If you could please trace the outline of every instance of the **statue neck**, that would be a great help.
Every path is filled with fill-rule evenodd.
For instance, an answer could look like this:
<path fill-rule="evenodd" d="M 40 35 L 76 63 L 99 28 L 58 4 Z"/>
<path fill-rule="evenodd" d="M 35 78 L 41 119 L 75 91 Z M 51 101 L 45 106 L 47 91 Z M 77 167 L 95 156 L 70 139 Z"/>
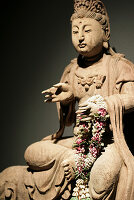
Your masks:
<path fill-rule="evenodd" d="M 78 56 L 78 62 L 79 66 L 85 68 L 90 66 L 99 61 L 101 61 L 102 58 L 104 53 L 102 50 L 100 53 L 92 57 L 85 57 L 81 55 Z"/>

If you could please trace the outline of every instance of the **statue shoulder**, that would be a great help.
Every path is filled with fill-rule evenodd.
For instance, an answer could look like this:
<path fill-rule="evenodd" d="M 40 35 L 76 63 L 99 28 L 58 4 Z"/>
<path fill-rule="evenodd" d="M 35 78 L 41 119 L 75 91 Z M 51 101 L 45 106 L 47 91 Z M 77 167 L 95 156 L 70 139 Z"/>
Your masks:
<path fill-rule="evenodd" d="M 123 72 L 127 74 L 131 74 L 132 75 L 133 74 L 134 76 L 134 64 L 129 60 L 124 57 L 120 57 L 120 59 L 119 59 L 117 67 L 120 72 L 122 71 Z"/>
<path fill-rule="evenodd" d="M 129 66 L 134 69 L 134 63 L 133 63 L 129 60 L 124 57 L 120 59 L 120 62 L 124 63 L 124 65 Z"/>
<path fill-rule="evenodd" d="M 75 67 L 77 64 L 77 58 L 75 58 L 71 60 L 70 64 L 65 67 L 64 72 L 67 71 L 71 71 L 71 69 Z"/>
<path fill-rule="evenodd" d="M 123 70 L 129 69 L 134 70 L 134 65 L 130 60 L 126 59 L 124 54 L 116 53 L 114 55 L 110 55 L 112 62 L 113 63 L 114 63 L 115 72 L 117 70 L 121 71 L 121 70 L 125 71 Z"/>
<path fill-rule="evenodd" d="M 70 73 L 71 74 L 72 74 L 77 65 L 77 58 L 73 58 L 75 59 L 71 60 L 70 64 L 66 66 L 63 73 L 61 78 L 61 82 L 65 82 L 65 81 Z"/>
<path fill-rule="evenodd" d="M 115 76 L 118 81 L 119 82 L 123 81 L 125 82 L 130 81 L 134 81 L 134 64 L 123 56 L 120 55 L 122 54 L 117 54 L 113 56 L 111 56 L 112 62 L 113 60 L 111 67 L 112 65 L 112 70 Z"/>

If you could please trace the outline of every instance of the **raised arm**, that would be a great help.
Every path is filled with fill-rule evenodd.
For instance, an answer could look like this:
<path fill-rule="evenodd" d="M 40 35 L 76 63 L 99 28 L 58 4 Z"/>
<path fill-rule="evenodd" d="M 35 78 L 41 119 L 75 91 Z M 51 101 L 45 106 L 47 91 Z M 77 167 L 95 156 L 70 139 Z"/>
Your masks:
<path fill-rule="evenodd" d="M 74 123 L 75 115 L 75 100 L 72 87 L 72 82 L 73 74 L 71 71 L 73 67 L 73 63 L 75 62 L 71 62 L 65 69 L 60 81 L 61 82 L 48 89 L 42 92 L 45 96 L 45 102 L 56 102 L 57 104 L 58 115 L 60 124 L 60 127 L 58 131 L 52 135 L 45 138 L 45 140 L 52 139 L 59 139 L 63 134 L 65 126 L 69 126 L 73 124 Z"/>

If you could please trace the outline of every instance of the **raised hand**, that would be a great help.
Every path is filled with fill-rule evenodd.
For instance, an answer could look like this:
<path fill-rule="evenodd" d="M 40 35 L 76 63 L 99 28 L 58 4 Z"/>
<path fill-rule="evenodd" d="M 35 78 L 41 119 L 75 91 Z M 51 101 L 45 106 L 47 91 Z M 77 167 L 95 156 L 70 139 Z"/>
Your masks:
<path fill-rule="evenodd" d="M 90 103 L 87 101 L 79 105 L 79 108 L 76 112 L 77 116 L 82 116 L 81 122 L 82 121 L 90 121 L 94 115 L 94 113 L 97 113 L 98 109 L 98 108 L 94 103 Z"/>
<path fill-rule="evenodd" d="M 52 85 L 54 86 L 48 89 L 43 91 L 42 94 L 44 94 L 46 99 L 45 98 L 44 102 L 61 102 L 65 104 L 71 101 L 72 99 L 73 101 L 74 96 L 72 91 L 70 85 L 66 83 L 59 83 L 55 85 Z"/>

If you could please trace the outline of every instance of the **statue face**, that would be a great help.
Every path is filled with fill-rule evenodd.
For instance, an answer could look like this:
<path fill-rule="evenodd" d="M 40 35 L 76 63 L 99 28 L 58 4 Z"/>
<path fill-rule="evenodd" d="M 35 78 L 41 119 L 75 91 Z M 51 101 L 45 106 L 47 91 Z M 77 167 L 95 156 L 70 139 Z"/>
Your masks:
<path fill-rule="evenodd" d="M 77 18 L 72 21 L 72 42 L 77 52 L 82 55 L 87 57 L 91 57 L 96 55 L 102 51 L 103 45 L 104 32 L 102 29 L 101 25 L 96 20 L 89 18 Z"/>

